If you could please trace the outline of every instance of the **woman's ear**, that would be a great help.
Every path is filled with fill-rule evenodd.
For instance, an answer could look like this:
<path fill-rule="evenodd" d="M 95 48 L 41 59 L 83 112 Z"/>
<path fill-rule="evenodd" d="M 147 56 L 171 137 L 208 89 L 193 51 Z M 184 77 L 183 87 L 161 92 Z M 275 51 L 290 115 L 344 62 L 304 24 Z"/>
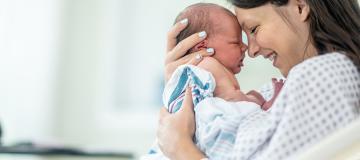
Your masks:
<path fill-rule="evenodd" d="M 208 40 L 206 39 L 204 40 L 196 45 L 195 45 L 191 51 L 194 52 L 195 52 L 199 51 L 203 49 L 207 49 L 208 45 Z"/>
<path fill-rule="evenodd" d="M 297 10 L 298 13 L 300 17 L 301 21 L 306 21 L 308 19 L 310 12 L 310 8 L 306 1 L 307 0 L 296 0 Z"/>

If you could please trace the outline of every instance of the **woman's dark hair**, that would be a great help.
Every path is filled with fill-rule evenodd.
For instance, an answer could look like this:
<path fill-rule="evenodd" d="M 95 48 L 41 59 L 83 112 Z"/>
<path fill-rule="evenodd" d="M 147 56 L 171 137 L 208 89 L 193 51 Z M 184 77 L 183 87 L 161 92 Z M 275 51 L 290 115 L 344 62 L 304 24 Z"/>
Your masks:
<path fill-rule="evenodd" d="M 310 24 L 310 40 L 317 50 L 319 55 L 334 51 L 344 51 L 354 62 L 357 67 L 360 67 L 360 12 L 359 5 L 357 0 L 306 0 L 306 1 L 310 8 L 310 12 L 308 20 Z M 289 0 L 227 0 L 237 7 L 248 9 L 258 7 L 269 3 L 275 6 L 282 6 L 287 4 Z"/>

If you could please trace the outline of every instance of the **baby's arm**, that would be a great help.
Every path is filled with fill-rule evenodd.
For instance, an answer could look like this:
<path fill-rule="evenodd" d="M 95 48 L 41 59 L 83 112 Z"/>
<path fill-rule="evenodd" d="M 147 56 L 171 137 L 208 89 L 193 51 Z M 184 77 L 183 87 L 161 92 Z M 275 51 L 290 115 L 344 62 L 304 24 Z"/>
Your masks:
<path fill-rule="evenodd" d="M 216 83 L 216 87 L 214 92 L 215 96 L 219 97 L 219 95 L 215 95 L 220 93 L 222 94 L 227 91 L 226 90 L 225 87 L 230 85 L 231 83 L 231 81 L 229 79 L 224 67 L 223 66 L 219 61 L 212 57 L 204 57 L 204 58 L 197 66 L 203 69 L 204 69 L 212 74 L 214 78 Z"/>
<path fill-rule="evenodd" d="M 248 101 L 256 103 L 260 105 L 260 106 L 264 106 L 262 105 L 266 103 L 266 102 L 262 95 L 256 91 L 254 90 L 250 90 L 252 91 L 249 91 L 246 95 L 248 99 Z"/>
<path fill-rule="evenodd" d="M 226 69 L 225 68 L 219 61 L 212 57 L 205 57 L 197 66 L 208 71 L 212 74 L 215 79 L 216 83 L 216 87 L 214 92 L 214 96 L 230 101 L 234 100 L 235 99 L 240 99 L 237 97 L 241 96 L 244 97 L 244 96 L 234 92 L 235 90 L 235 86 L 227 73 Z"/>
<path fill-rule="evenodd" d="M 236 78 L 230 76 L 234 76 L 229 72 L 228 72 L 222 64 L 214 58 L 212 57 L 206 57 L 202 60 L 198 66 L 199 67 L 204 69 L 210 72 L 214 76 L 216 83 L 216 87 L 214 92 L 214 96 L 221 98 L 228 101 L 250 101 L 244 93 L 240 91 Z"/>

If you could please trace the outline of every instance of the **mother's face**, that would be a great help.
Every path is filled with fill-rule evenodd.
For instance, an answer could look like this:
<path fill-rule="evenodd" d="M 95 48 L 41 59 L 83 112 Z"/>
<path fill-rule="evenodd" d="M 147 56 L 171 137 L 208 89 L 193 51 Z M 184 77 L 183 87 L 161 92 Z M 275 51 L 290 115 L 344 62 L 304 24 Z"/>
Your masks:
<path fill-rule="evenodd" d="M 297 64 L 301 62 L 305 59 L 314 55 L 316 52 L 312 44 L 309 45 L 309 26 L 307 21 L 309 12 L 306 5 L 301 5 L 295 0 L 290 0 L 288 5 L 277 7 L 274 6 L 269 3 L 262 6 L 250 9 L 246 9 L 236 8 L 235 11 L 239 22 L 246 33 L 249 41 L 249 49 L 248 53 L 250 57 L 254 57 L 261 55 L 273 61 L 273 65 L 278 68 L 285 77 L 287 76 L 290 69 Z"/>

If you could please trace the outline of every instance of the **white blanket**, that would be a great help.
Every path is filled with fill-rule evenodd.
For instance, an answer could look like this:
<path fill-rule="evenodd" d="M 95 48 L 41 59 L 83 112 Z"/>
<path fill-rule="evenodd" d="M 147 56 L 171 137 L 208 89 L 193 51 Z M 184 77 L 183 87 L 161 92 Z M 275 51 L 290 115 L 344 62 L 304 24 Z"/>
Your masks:
<path fill-rule="evenodd" d="M 165 87 L 163 97 L 164 104 L 170 113 L 174 113 L 180 109 L 184 97 L 184 93 L 187 86 L 191 86 L 192 90 L 192 97 L 195 108 L 196 125 L 195 140 L 198 147 L 206 154 L 214 157 L 225 148 L 228 148 L 233 146 L 235 142 L 235 138 L 237 134 L 237 127 L 245 117 L 254 112 L 262 110 L 260 106 L 251 102 L 229 102 L 217 97 L 213 97 L 213 93 L 216 86 L 215 80 L 210 72 L 195 66 L 189 65 L 184 65 L 177 68 Z M 166 159 L 157 147 L 151 149 L 150 154 L 141 158 L 143 159 Z"/>

